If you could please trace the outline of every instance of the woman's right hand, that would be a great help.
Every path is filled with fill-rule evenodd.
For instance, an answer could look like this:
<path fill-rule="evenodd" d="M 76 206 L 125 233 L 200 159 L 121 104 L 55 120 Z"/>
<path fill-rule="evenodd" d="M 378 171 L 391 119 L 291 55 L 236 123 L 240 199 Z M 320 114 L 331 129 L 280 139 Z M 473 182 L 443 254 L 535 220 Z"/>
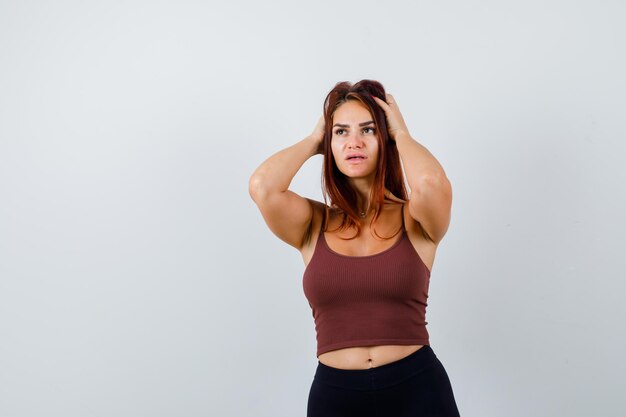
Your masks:
<path fill-rule="evenodd" d="M 315 141 L 317 143 L 316 154 L 324 154 L 324 144 L 323 142 L 325 130 L 325 122 L 323 114 L 318 121 L 313 131 L 310 136 L 311 140 Z"/>

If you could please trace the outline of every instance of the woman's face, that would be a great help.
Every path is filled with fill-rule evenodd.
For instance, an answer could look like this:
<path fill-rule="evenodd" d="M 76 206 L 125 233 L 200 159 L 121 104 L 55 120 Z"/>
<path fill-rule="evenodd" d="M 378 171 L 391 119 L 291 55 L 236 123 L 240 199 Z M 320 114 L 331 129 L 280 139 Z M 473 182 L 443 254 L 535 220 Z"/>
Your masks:
<path fill-rule="evenodd" d="M 376 171 L 379 150 L 377 129 L 374 119 L 365 105 L 355 100 L 349 100 L 339 106 L 334 113 L 331 141 L 331 149 L 336 164 L 340 171 L 350 178 L 366 178 L 373 180 Z"/>

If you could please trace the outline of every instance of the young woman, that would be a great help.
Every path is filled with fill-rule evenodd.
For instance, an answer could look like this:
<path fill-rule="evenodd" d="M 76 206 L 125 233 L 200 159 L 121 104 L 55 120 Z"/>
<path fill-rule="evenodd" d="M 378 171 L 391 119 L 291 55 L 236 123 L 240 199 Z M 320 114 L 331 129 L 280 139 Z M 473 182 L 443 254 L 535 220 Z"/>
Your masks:
<path fill-rule="evenodd" d="M 353 85 L 347 82 L 338 83 L 326 97 L 323 114 L 310 136 L 270 157 L 259 166 L 250 178 L 249 191 L 268 226 L 277 237 L 299 250 L 305 263 L 303 287 L 315 320 L 318 364 L 308 398 L 307 417 L 372 416 L 398 417 L 437 416 L 459 416 L 450 381 L 443 366 L 430 346 L 425 317 L 430 277 L 437 247 L 446 233 L 450 220 L 452 195 L 451 186 L 440 164 L 428 150 L 411 137 L 396 102 L 376 80 L 362 80 Z M 316 154 L 323 154 L 323 186 L 325 203 L 302 197 L 288 189 L 292 179 L 307 159 Z M 407 196 L 401 161 L 411 193 Z"/>

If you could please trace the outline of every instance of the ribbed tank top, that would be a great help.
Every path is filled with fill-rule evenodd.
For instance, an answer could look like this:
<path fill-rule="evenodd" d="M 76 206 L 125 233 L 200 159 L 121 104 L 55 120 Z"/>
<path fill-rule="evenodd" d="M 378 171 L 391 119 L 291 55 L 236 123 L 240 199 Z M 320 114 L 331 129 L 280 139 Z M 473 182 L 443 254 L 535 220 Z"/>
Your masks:
<path fill-rule="evenodd" d="M 303 288 L 314 318 L 317 342 L 317 356 L 329 351 L 348 347 L 384 345 L 429 345 L 429 336 L 426 326 L 426 312 L 430 272 L 411 243 L 405 229 L 403 204 L 402 211 L 402 235 L 390 248 L 375 254 L 364 256 L 350 256 L 337 253 L 328 246 L 321 226 L 313 255 L 303 274 Z"/>

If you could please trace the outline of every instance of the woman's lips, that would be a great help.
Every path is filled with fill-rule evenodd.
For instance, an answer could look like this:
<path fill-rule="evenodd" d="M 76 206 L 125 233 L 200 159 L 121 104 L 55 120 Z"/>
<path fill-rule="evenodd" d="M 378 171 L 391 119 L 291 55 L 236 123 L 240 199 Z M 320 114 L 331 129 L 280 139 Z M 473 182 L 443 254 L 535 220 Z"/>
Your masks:
<path fill-rule="evenodd" d="M 364 157 L 355 157 L 357 158 L 353 158 L 347 159 L 347 162 L 350 164 L 359 164 L 363 162 L 368 158 Z"/>

